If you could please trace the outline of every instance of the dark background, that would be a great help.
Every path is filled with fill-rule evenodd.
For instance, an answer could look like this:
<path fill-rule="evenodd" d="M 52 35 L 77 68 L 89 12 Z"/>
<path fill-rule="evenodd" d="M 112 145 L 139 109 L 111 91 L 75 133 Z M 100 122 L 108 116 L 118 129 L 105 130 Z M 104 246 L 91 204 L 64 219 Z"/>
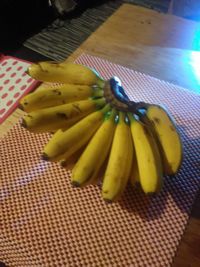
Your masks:
<path fill-rule="evenodd" d="M 51 23 L 57 18 L 66 16 L 70 17 L 78 15 L 81 12 L 88 7 L 105 1 L 85 0 L 87 1 L 79 0 L 76 1 L 77 5 L 74 11 L 72 11 L 63 15 L 59 14 L 55 8 L 49 5 L 48 0 L 1 0 L 0 3 L 0 50 L 5 53 L 10 51 L 19 47 L 21 43 L 31 36 L 47 26 Z"/>

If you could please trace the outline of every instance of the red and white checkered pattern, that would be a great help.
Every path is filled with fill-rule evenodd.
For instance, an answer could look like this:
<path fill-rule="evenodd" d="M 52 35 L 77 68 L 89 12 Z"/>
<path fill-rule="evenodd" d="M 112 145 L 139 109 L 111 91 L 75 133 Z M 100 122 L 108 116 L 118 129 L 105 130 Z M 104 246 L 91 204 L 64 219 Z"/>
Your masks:
<path fill-rule="evenodd" d="M 98 58 L 83 55 L 76 61 L 95 68 L 106 78 L 115 75 L 119 76 L 127 92 L 132 99 L 165 104 L 174 116 L 177 122 L 183 140 L 184 152 L 184 160 L 180 172 L 174 177 L 165 177 L 165 184 L 161 193 L 153 197 L 146 196 L 137 188 L 128 187 L 122 199 L 117 203 L 109 205 L 102 200 L 100 188 L 96 186 L 90 186 L 84 189 L 72 188 L 70 181 L 70 172 L 63 169 L 56 163 L 43 162 L 40 158 L 41 151 L 49 138 L 48 134 L 34 134 L 27 131 L 16 124 L 0 142 L 1 167 L 0 198 L 1 217 L 0 222 L 0 259 L 10 266 L 25 267 L 83 266 L 87 267 L 108 266 L 112 267 L 123 266 L 132 267 L 147 266 L 158 267 L 171 265 L 178 245 L 185 228 L 195 196 L 200 186 L 199 173 L 200 147 L 199 136 L 200 128 L 199 117 L 200 97 L 181 88 Z"/>

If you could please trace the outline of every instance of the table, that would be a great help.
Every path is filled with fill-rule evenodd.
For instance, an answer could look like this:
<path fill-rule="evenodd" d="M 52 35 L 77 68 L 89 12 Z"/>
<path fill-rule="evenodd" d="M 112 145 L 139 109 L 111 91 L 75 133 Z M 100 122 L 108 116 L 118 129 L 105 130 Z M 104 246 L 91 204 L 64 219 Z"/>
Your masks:
<path fill-rule="evenodd" d="M 128 4 L 124 4 L 66 60 L 74 60 L 83 53 L 94 55 L 153 76 L 179 85 L 187 88 L 194 92 L 200 93 L 200 77 L 198 77 L 198 69 L 196 69 L 196 62 L 200 57 L 200 53 L 193 50 L 196 46 L 197 42 L 196 38 L 198 31 L 198 23 L 167 14 L 163 14 L 147 9 Z M 195 204 L 185 233 L 180 243 L 177 254 L 174 260 L 173 266 L 200 266 L 200 255 L 199 251 L 200 243 L 200 233 L 199 229 L 200 225 L 200 198 L 198 198 Z M 23 111 L 17 109 L 0 127 L 0 136 L 1 138 L 23 114 Z"/>

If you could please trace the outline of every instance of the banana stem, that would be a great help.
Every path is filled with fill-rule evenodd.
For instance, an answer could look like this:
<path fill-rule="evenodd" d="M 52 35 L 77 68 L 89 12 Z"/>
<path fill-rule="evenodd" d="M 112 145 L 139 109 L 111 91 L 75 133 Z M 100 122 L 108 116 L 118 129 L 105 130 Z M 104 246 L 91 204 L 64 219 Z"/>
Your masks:
<path fill-rule="evenodd" d="M 104 88 L 105 92 L 104 94 L 107 100 L 109 101 L 106 102 L 110 102 L 113 106 L 122 111 L 131 112 L 136 114 L 138 109 L 142 109 L 141 108 L 145 109 L 150 105 L 144 102 L 138 102 L 131 101 L 127 94 L 126 94 L 124 89 L 121 85 L 121 84 L 120 80 L 116 77 L 112 77 L 110 80 L 106 82 Z M 114 100 L 112 96 L 112 94 L 114 96 Z M 111 93 L 111 96 L 108 94 Z"/>
<path fill-rule="evenodd" d="M 128 111 L 136 114 L 136 115 L 140 114 L 138 112 L 138 110 L 142 109 L 145 110 L 148 108 L 149 104 L 145 102 L 138 102 L 130 101 L 130 99 L 127 103 L 128 107 Z"/>
<path fill-rule="evenodd" d="M 129 97 L 126 94 L 123 88 L 119 83 L 119 80 L 115 78 L 117 77 L 112 77 L 109 82 L 110 83 L 110 87 L 112 92 L 118 100 L 122 102 L 127 103 L 127 101 L 130 101 Z"/>

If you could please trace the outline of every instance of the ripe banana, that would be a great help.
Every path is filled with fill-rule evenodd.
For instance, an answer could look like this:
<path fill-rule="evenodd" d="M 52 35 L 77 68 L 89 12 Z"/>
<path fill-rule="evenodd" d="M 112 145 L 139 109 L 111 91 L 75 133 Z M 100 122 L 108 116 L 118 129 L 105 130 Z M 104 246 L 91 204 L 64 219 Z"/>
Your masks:
<path fill-rule="evenodd" d="M 96 179 L 95 179 L 91 182 L 90 183 L 94 185 L 95 185 L 95 184 L 100 186 L 100 189 L 102 184 L 102 183 L 105 172 L 107 165 L 107 164 L 109 157 L 109 152 L 101 167 L 100 168 L 99 172 L 98 173 Z"/>
<path fill-rule="evenodd" d="M 139 173 L 137 161 L 136 154 L 134 146 L 133 147 L 133 154 L 132 165 L 131 174 L 129 179 L 132 186 L 134 187 L 136 183 L 140 182 L 140 178 Z"/>
<path fill-rule="evenodd" d="M 96 100 L 90 99 L 84 100 L 70 103 L 53 107 L 43 109 L 31 112 L 26 115 L 25 116 L 22 121 L 22 126 L 32 132 L 51 132 L 55 131 L 59 129 L 68 128 L 75 123 L 90 113 L 106 105 L 104 97 Z"/>
<path fill-rule="evenodd" d="M 102 192 L 102 196 L 105 201 L 109 202 L 116 201 L 120 197 L 123 192 L 128 181 L 131 169 L 132 159 L 132 154 L 131 149 L 132 143 L 132 139 L 129 125 L 125 119 L 125 115 L 122 111 L 119 114 L 119 120 L 115 130 L 114 137 L 109 158 L 108 163 L 103 180 Z"/>
<path fill-rule="evenodd" d="M 133 139 L 137 160 L 138 167 L 139 171 L 139 175 L 140 183 L 142 188 L 145 193 L 151 193 L 158 192 L 162 185 L 162 180 L 163 176 L 162 165 L 160 156 L 157 144 L 152 134 L 147 127 L 147 126 L 138 120 L 131 114 L 129 114 L 129 117 L 131 125 L 131 131 Z"/>
<path fill-rule="evenodd" d="M 44 62 L 35 63 L 31 64 L 28 69 L 27 72 L 31 77 L 39 81 L 46 82 L 51 82 L 66 83 L 86 85 L 93 85 L 98 84 L 101 88 L 104 84 L 103 80 L 96 71 L 93 70 L 88 67 L 83 65 L 70 62 L 61 62 L 61 63 L 49 61 L 42 61 Z"/>
<path fill-rule="evenodd" d="M 23 110 L 27 112 L 31 112 L 40 109 L 61 105 L 72 102 L 85 99 L 91 97 L 102 97 L 103 95 L 103 90 L 98 87 L 85 85 L 63 84 L 59 84 L 61 85 L 44 85 L 42 90 L 42 86 L 40 86 L 39 90 L 37 90 L 23 97 L 20 102 L 20 106 Z"/>
<path fill-rule="evenodd" d="M 177 173 L 181 165 L 183 153 L 181 139 L 179 134 L 174 120 L 167 110 L 165 108 L 158 105 L 149 105 L 146 112 L 146 116 L 151 122 L 151 124 L 159 144 L 160 152 L 162 157 L 164 169 L 164 173 L 169 175 L 173 175 Z"/>
<path fill-rule="evenodd" d="M 57 161 L 62 160 L 62 159 L 66 160 L 75 152 L 88 142 L 93 135 L 99 127 L 103 121 L 104 114 L 110 110 L 110 105 L 107 104 L 104 108 L 93 113 L 87 116 L 67 130 L 66 131 L 58 130 L 52 137 L 45 147 L 43 153 L 42 157 L 44 160 Z"/>
<path fill-rule="evenodd" d="M 101 167 L 109 152 L 111 145 L 116 124 L 115 121 L 116 114 L 116 110 L 114 109 L 108 112 L 105 117 L 104 121 L 92 138 L 78 161 L 74 167 L 72 171 L 72 184 L 76 186 L 83 186 L 93 182 L 96 179 Z"/>
<path fill-rule="evenodd" d="M 84 151 L 86 147 L 85 145 L 76 151 L 69 157 L 68 158 L 67 160 L 63 159 L 61 162 L 61 166 L 66 169 L 72 169 L 77 162 Z"/>
<path fill-rule="evenodd" d="M 121 191 L 120 191 L 116 200 L 121 196 L 124 191 L 129 180 L 132 178 L 132 183 L 133 181 L 133 175 L 136 173 L 137 169 L 135 170 L 133 170 L 134 162 L 133 163 L 134 155 L 134 149 L 132 137 L 130 127 L 129 125 L 129 137 L 128 139 L 129 143 L 128 148 L 128 153 L 126 166 L 126 170 L 124 176 L 123 182 L 121 187 Z"/>

